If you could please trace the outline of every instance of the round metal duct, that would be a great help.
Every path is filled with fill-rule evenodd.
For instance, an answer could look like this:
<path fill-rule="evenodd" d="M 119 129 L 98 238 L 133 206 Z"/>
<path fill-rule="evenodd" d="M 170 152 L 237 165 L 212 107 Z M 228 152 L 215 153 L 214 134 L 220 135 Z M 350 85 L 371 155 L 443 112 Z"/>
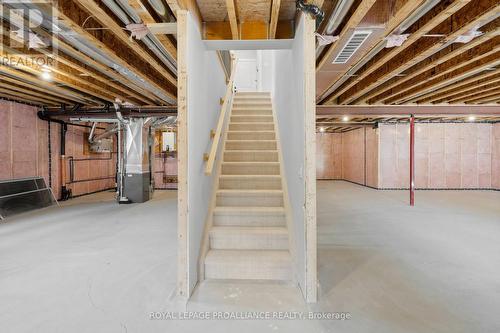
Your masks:
<path fill-rule="evenodd" d="M 164 1 L 162 0 L 148 0 L 149 3 L 157 13 L 161 16 L 165 16 L 167 12 L 166 6 Z"/>

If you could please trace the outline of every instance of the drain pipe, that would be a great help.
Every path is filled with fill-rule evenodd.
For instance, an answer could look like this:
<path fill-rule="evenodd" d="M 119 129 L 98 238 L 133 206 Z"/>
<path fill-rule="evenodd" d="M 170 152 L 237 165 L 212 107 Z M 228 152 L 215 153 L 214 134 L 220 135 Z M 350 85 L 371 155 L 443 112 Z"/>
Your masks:
<path fill-rule="evenodd" d="M 49 122 L 53 122 L 57 123 L 61 125 L 60 132 L 60 169 L 61 185 L 61 189 L 60 200 L 64 201 L 71 197 L 71 190 L 66 188 L 66 184 L 65 182 L 66 176 L 65 159 L 66 161 L 65 150 L 65 141 L 67 130 L 67 123 L 61 120 L 51 118 L 47 113 L 46 107 L 43 107 L 42 110 L 37 112 L 37 115 L 39 119 Z"/>
<path fill-rule="evenodd" d="M 296 8 L 301 11 L 311 14 L 316 20 L 316 30 L 319 28 L 324 18 L 324 13 L 318 6 L 309 4 L 306 3 L 305 0 L 297 0 L 296 3 Z"/>

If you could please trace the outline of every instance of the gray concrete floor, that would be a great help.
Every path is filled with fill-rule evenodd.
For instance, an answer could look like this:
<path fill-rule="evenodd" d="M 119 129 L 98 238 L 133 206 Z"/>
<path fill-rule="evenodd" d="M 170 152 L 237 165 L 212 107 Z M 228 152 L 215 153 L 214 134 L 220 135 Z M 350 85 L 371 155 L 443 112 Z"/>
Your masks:
<path fill-rule="evenodd" d="M 176 274 L 176 192 L 157 192 L 153 201 L 138 205 L 116 205 L 110 193 L 102 193 L 69 201 L 60 208 L 53 208 L 17 216 L 0 225 L 0 332 L 133 332 L 218 332 L 224 330 L 243 332 L 420 332 L 500 332 L 500 192 L 476 191 L 417 191 L 417 207 L 407 206 L 407 193 L 400 191 L 377 191 L 344 182 L 319 181 L 318 186 L 318 237 L 320 301 L 313 305 L 305 305 L 299 290 L 291 284 L 243 282 L 238 283 L 204 282 L 198 287 L 186 307 L 174 297 Z M 353 319 L 345 321 L 258 320 L 254 321 L 149 320 L 150 311 L 308 311 L 349 312 Z"/>

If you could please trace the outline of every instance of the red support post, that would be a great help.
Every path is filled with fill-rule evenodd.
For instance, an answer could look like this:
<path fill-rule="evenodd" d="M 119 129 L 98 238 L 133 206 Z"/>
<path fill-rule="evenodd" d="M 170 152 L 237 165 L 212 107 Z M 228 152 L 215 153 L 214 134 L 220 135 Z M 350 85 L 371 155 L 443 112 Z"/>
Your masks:
<path fill-rule="evenodd" d="M 414 151 L 415 139 L 415 120 L 414 115 L 411 115 L 410 120 L 410 206 L 414 206 L 415 200 L 415 161 Z"/>

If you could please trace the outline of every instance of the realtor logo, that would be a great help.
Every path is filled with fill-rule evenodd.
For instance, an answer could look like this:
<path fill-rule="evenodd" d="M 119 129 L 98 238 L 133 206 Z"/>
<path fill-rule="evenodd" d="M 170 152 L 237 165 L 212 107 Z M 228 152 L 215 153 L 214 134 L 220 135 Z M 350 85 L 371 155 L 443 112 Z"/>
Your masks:
<path fill-rule="evenodd" d="M 0 27 L 0 47 L 1 65 L 7 65 L 13 67 L 26 66 L 33 67 L 52 66 L 55 62 L 53 58 L 57 50 L 56 46 L 55 29 L 58 29 L 53 14 L 53 10 L 54 2 L 45 0 L 0 0 L 0 15 L 2 19 Z"/>

